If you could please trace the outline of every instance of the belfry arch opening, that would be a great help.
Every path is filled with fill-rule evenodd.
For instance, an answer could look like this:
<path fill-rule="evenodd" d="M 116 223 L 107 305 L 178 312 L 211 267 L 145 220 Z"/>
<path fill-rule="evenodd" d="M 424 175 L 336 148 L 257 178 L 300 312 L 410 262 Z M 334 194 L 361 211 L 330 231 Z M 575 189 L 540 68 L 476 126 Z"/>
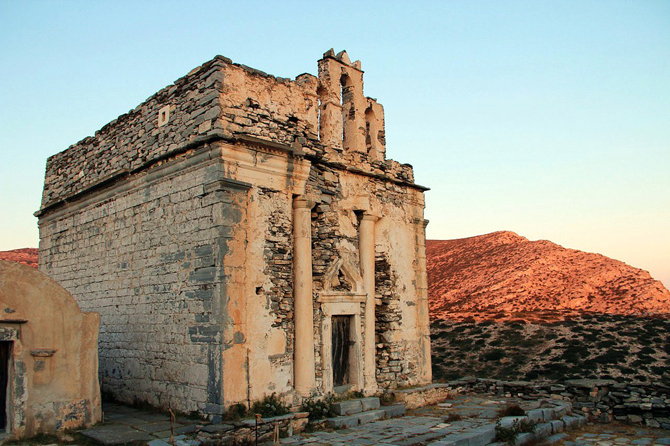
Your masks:
<path fill-rule="evenodd" d="M 319 85 L 317 89 L 317 123 L 318 139 L 323 141 L 324 134 L 323 130 L 324 122 L 324 115 L 323 110 L 327 101 L 327 92 L 323 86 Z"/>
<path fill-rule="evenodd" d="M 366 147 L 368 154 L 374 158 L 377 158 L 379 149 L 378 151 L 379 142 L 378 137 L 379 131 L 378 129 L 376 116 L 374 112 L 370 106 L 365 112 L 366 132 Z"/>
<path fill-rule="evenodd" d="M 342 108 L 342 135 L 343 147 L 345 150 L 350 148 L 355 130 L 355 124 L 354 120 L 355 116 L 354 97 L 354 85 L 349 75 L 343 74 L 340 79 L 340 101 Z"/>

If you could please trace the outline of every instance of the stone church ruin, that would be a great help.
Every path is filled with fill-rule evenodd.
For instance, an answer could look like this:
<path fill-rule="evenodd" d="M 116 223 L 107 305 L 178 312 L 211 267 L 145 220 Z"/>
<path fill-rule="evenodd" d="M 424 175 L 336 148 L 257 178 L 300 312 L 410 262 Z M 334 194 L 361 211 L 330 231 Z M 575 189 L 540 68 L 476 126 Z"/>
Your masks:
<path fill-rule="evenodd" d="M 349 389 L 371 394 L 387 388 L 431 382 L 431 371 L 425 252 L 424 188 L 414 183 L 412 166 L 385 158 L 384 108 L 374 99 L 364 96 L 361 63 L 329 50 L 318 63 L 318 77 L 305 73 L 293 80 L 275 77 L 219 56 L 197 68 L 87 138 L 48 159 L 42 203 L 39 212 L 40 268 L 73 294 L 83 310 L 101 313 L 99 354 L 102 390 L 125 402 L 139 402 L 217 417 L 234 403 L 248 404 L 274 392 L 295 404 L 305 397 Z"/>

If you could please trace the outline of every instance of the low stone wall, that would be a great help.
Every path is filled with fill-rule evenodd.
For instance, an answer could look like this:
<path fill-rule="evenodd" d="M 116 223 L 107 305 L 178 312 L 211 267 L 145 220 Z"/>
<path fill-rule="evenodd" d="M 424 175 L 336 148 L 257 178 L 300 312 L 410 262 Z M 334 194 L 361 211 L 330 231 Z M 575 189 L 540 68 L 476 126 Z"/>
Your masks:
<path fill-rule="evenodd" d="M 266 441 L 272 441 L 276 434 L 281 438 L 294 435 L 304 431 L 308 423 L 308 412 L 297 412 L 270 418 L 261 419 L 257 422 L 256 420 L 245 420 L 223 424 L 211 424 L 200 428 L 196 438 L 204 445 L 217 445 L 228 444 L 232 445 L 241 444 L 254 444 L 257 438 L 259 443 Z"/>
<path fill-rule="evenodd" d="M 643 383 L 627 383 L 610 380 L 580 379 L 566 381 L 562 383 L 551 383 L 516 381 L 508 382 L 496 380 L 467 377 L 447 383 L 453 389 L 468 390 L 529 399 L 539 399 L 543 398 L 570 401 L 575 412 L 581 412 L 589 421 L 602 422 L 620 421 L 644 424 L 648 427 L 670 429 L 670 387 L 661 384 Z"/>
<path fill-rule="evenodd" d="M 440 403 L 450 398 L 456 393 L 449 384 L 434 383 L 429 385 L 410 389 L 396 390 L 392 392 L 396 402 L 404 404 L 407 409 L 412 409 Z"/>

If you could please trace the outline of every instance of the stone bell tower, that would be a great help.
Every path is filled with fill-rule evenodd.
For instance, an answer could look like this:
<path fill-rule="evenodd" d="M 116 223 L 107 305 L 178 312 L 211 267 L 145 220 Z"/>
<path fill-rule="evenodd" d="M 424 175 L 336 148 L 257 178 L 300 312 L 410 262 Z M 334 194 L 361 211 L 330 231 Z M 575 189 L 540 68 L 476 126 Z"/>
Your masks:
<path fill-rule="evenodd" d="M 341 150 L 345 153 L 356 152 L 360 154 L 367 154 L 371 160 L 384 161 L 385 155 L 384 112 L 382 107 L 375 99 L 363 96 L 363 74 L 360 61 L 351 62 L 345 50 L 335 54 L 331 48 L 318 63 L 319 88 L 318 92 L 320 104 L 320 136 L 323 144 Z"/>

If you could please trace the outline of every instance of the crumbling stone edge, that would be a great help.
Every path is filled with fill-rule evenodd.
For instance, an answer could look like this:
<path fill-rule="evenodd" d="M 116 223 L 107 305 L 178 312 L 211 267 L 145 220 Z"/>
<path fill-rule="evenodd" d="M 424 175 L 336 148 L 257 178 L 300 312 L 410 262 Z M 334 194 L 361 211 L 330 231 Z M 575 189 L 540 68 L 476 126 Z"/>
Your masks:
<path fill-rule="evenodd" d="M 530 399 L 549 399 L 570 402 L 574 410 L 584 416 L 588 422 L 608 423 L 615 421 L 643 424 L 649 427 L 670 430 L 670 387 L 662 384 L 650 383 L 629 383 L 606 379 L 572 379 L 561 383 L 514 381 L 506 381 L 469 377 L 449 382 L 446 385 L 457 391 L 470 391 Z"/>
<path fill-rule="evenodd" d="M 252 419 L 235 422 L 219 424 L 211 424 L 203 426 L 197 433 L 197 438 L 203 445 L 238 444 L 244 441 L 249 441 L 254 442 L 257 437 L 259 442 L 272 440 L 275 433 L 275 431 L 283 437 L 290 436 L 304 431 L 309 421 L 307 412 L 298 412 L 274 417 L 256 420 Z M 151 446 L 159 446 L 157 443 Z"/>
<path fill-rule="evenodd" d="M 546 401 L 548 407 L 529 410 L 525 416 L 512 416 L 500 418 L 499 425 L 503 428 L 510 428 L 514 423 L 529 422 L 536 424 L 533 432 L 519 433 L 514 444 L 520 446 L 541 440 L 546 440 L 551 443 L 566 437 L 565 431 L 581 427 L 586 424 L 586 417 L 572 414 L 572 404 L 565 401 L 553 401 Z M 431 443 L 427 446 L 459 446 L 464 444 L 475 445 L 491 445 L 502 446 L 507 443 L 495 443 L 497 423 L 485 425 L 464 433 L 448 435 L 437 441 Z"/>

